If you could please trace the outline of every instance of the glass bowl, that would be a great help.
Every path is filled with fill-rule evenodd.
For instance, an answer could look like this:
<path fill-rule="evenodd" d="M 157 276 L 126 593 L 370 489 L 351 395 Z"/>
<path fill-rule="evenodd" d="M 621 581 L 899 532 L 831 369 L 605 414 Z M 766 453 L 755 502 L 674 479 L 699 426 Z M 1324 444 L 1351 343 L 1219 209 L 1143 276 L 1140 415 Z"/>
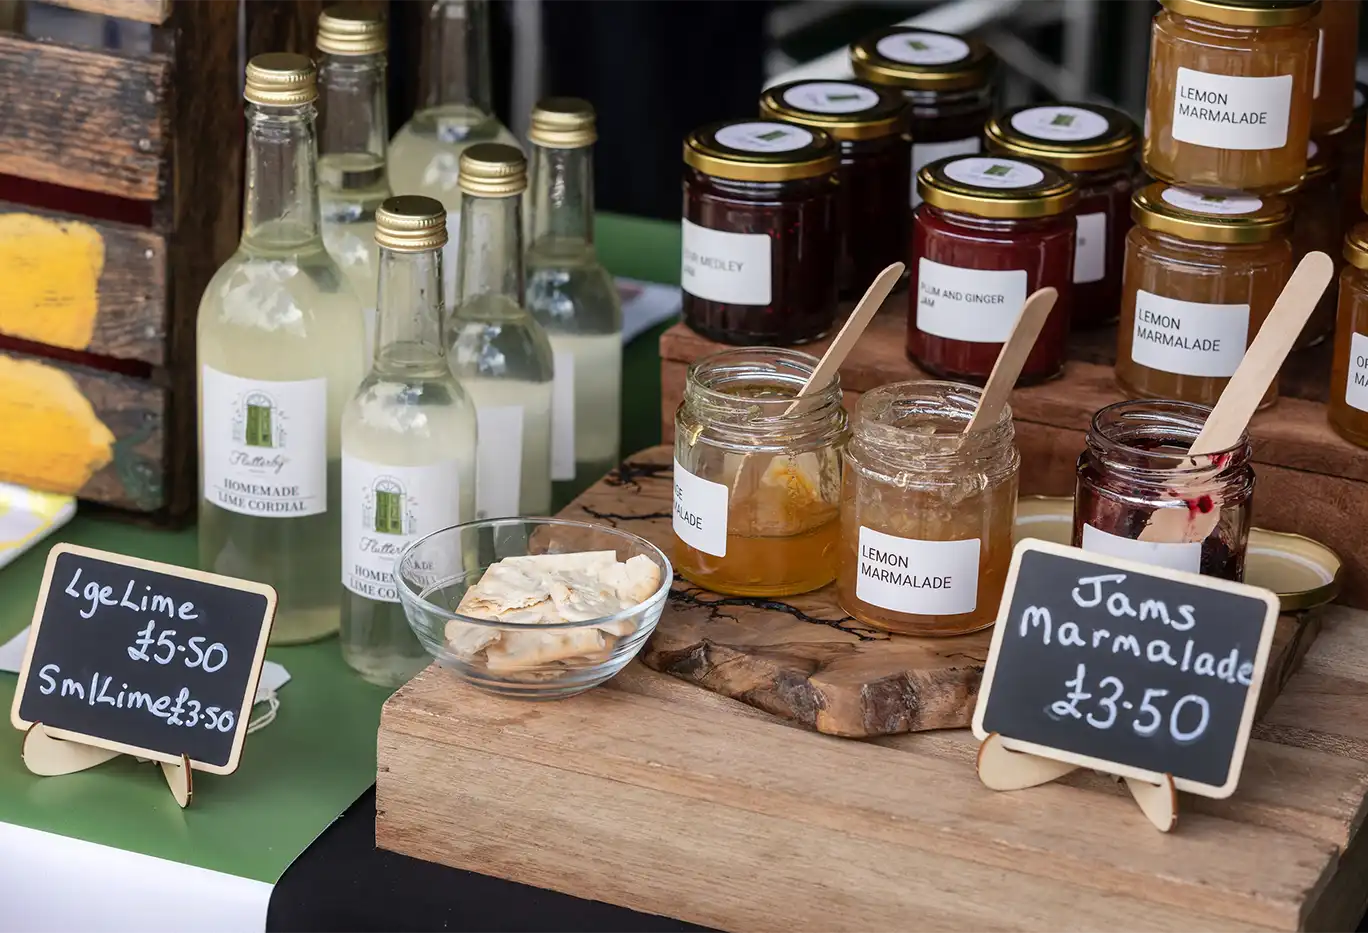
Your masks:
<path fill-rule="evenodd" d="M 672 581 L 672 565 L 660 549 L 640 537 L 621 530 L 581 522 L 536 518 L 503 518 L 466 523 L 429 534 L 408 546 L 395 561 L 395 579 L 408 622 L 422 645 L 438 663 L 461 680 L 492 693 L 528 699 L 557 699 L 583 692 L 612 678 L 636 655 L 659 621 Z M 584 621 L 549 624 L 508 623 L 470 617 L 455 611 L 469 587 L 477 583 L 487 568 L 507 557 L 613 550 L 620 562 L 645 554 L 659 569 L 661 584 L 644 602 L 611 616 Z M 528 635 L 538 635 L 537 653 L 555 656 L 545 661 L 490 662 L 485 649 L 492 642 L 529 644 Z"/>

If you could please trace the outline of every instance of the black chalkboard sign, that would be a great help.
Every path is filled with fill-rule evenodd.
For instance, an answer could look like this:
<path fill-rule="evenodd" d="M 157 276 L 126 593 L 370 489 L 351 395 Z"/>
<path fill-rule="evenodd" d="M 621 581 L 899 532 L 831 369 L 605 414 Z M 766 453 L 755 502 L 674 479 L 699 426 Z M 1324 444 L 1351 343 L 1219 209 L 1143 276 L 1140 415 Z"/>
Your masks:
<path fill-rule="evenodd" d="M 1105 556 L 1043 541 L 1025 540 L 1015 550 L 973 720 L 974 733 L 981 739 L 998 732 L 1007 748 L 1153 782 L 1171 774 L 1176 788 L 1211 797 L 1228 797 L 1237 785 L 1278 612 L 1277 596 L 1259 588 Z"/>
<path fill-rule="evenodd" d="M 159 761 L 179 763 L 188 755 L 192 768 L 222 775 L 237 768 L 276 604 L 275 590 L 265 585 L 67 544 L 59 544 L 50 551 L 11 711 L 11 723 L 22 730 L 40 722 L 51 735 Z"/>

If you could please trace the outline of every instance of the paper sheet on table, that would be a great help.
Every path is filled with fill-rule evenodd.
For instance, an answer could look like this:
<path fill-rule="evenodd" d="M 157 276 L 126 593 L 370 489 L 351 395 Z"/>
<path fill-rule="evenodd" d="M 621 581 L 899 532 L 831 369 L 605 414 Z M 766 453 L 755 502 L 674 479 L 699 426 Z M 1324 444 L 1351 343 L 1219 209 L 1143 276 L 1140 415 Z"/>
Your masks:
<path fill-rule="evenodd" d="M 624 345 L 658 324 L 680 314 L 682 309 L 682 292 L 678 287 L 619 277 L 615 281 L 622 304 L 623 318 L 622 338 Z"/>
<path fill-rule="evenodd" d="M 70 520 L 76 509 L 75 499 L 71 496 L 36 491 L 12 484 L 0 483 L 0 567 L 5 566 Z"/>

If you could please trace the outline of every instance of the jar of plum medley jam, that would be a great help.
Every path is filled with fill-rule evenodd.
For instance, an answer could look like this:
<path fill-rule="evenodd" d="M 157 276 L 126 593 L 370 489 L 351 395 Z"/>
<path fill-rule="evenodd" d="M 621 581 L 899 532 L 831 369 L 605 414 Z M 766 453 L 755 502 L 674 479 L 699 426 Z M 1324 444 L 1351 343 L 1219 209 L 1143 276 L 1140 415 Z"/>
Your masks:
<path fill-rule="evenodd" d="M 907 104 L 897 92 L 856 81 L 808 81 L 779 85 L 765 91 L 759 104 L 762 116 L 823 130 L 835 140 L 840 151 L 837 204 L 840 247 L 839 289 L 843 295 L 860 295 L 886 266 L 905 257 L 909 213 L 900 199 L 888 197 L 889 192 L 899 190 L 909 174 L 910 153 L 907 132 Z"/>
<path fill-rule="evenodd" d="M 1134 122 L 1119 110 L 1090 104 L 1053 104 L 1015 109 L 993 117 L 984 129 L 989 151 L 1008 155 L 1036 158 L 1073 173 L 1080 192 L 1076 212 L 1076 245 L 1073 276 L 1073 304 L 1072 323 L 1075 328 L 1105 325 L 1115 320 L 1119 313 L 1126 234 L 1131 225 L 1130 203 L 1135 177 L 1134 156 L 1139 143 L 1139 131 Z"/>
<path fill-rule="evenodd" d="M 1074 206 L 1079 195 L 1070 175 L 1047 163 L 1012 157 L 952 157 L 923 166 L 917 180 L 924 200 L 914 215 L 909 288 L 908 355 L 922 368 L 939 376 L 977 382 L 986 380 L 1028 294 L 1048 285 L 1058 290 L 1058 299 L 1024 365 L 1021 380 L 1034 383 L 1057 376 L 1063 369 L 1070 316 L 1075 240 Z"/>
<path fill-rule="evenodd" d="M 837 311 L 837 264 L 839 256 L 837 221 L 837 148 L 823 130 L 767 120 L 716 123 L 689 133 L 684 145 L 684 163 L 681 283 L 684 321 L 697 332 L 715 340 L 738 344 L 795 344 L 820 338 L 832 327 Z"/>
<path fill-rule="evenodd" d="M 1186 454 L 1211 412 L 1207 406 L 1164 400 L 1133 400 L 1114 404 L 1095 413 L 1078 463 L 1072 544 L 1091 551 L 1236 581 L 1243 579 L 1254 479 L 1247 435 L 1230 449 L 1195 458 Z M 1162 522 L 1148 533 L 1152 515 L 1160 510 L 1179 510 L 1185 520 Z M 1147 540 L 1159 527 L 1165 529 L 1157 541 Z"/>

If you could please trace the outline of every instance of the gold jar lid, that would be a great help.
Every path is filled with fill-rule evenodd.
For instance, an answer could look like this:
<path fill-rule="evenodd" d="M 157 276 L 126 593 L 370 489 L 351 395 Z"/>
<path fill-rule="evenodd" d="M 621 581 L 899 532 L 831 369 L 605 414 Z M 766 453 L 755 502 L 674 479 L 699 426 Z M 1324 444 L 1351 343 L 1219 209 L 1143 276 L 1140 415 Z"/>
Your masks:
<path fill-rule="evenodd" d="M 469 147 L 460 155 L 458 188 L 465 194 L 487 197 L 502 197 L 516 195 L 525 191 L 527 184 L 526 159 L 516 147 L 498 143 L 479 143 Z"/>
<path fill-rule="evenodd" d="M 741 120 L 711 124 L 692 131 L 685 139 L 683 157 L 685 164 L 707 175 L 740 181 L 775 182 L 817 177 L 834 172 L 838 164 L 838 153 L 830 136 L 822 130 L 773 120 Z"/>
<path fill-rule="evenodd" d="M 1234 26 L 1266 27 L 1298 24 L 1311 20 L 1319 11 L 1322 0 L 1160 0 L 1165 9 L 1178 15 Z"/>
<path fill-rule="evenodd" d="M 867 35 L 849 47 L 850 61 L 856 77 L 877 84 L 912 90 L 932 91 L 966 89 L 986 84 L 996 64 L 996 56 L 984 43 L 977 39 L 910 27 L 895 27 Z"/>
<path fill-rule="evenodd" d="M 291 106 L 314 102 L 317 97 L 315 65 L 307 56 L 291 53 L 263 53 L 252 58 L 246 68 L 244 98 L 251 103 L 272 106 Z"/>
<path fill-rule="evenodd" d="M 917 188 L 922 200 L 936 208 L 989 218 L 1035 218 L 1056 215 L 1068 210 L 1077 202 L 1078 192 L 1072 176 L 1048 163 L 1030 159 L 1002 156 L 951 156 L 923 166 L 917 174 Z"/>
<path fill-rule="evenodd" d="M 377 14 L 370 12 L 356 4 L 344 3 L 326 9 L 319 16 L 316 46 L 322 52 L 335 55 L 354 56 L 375 54 L 386 51 L 386 28 L 383 19 Z"/>
<path fill-rule="evenodd" d="M 1131 160 L 1140 140 L 1139 129 L 1129 116 L 1112 108 L 1088 104 L 1055 104 L 1014 108 L 990 119 L 984 131 L 990 151 L 1042 160 L 1072 172 L 1101 170 L 1124 166 Z"/>
<path fill-rule="evenodd" d="M 1279 196 L 1258 196 L 1237 192 L 1215 192 L 1192 190 L 1155 182 L 1136 192 L 1132 198 L 1132 217 L 1139 226 L 1190 241 L 1226 244 L 1245 244 L 1265 242 L 1285 233 L 1291 218 L 1291 211 L 1287 202 Z"/>
<path fill-rule="evenodd" d="M 763 92 L 760 101 L 760 116 L 823 130 L 835 139 L 851 141 L 881 138 L 902 133 L 906 128 L 907 103 L 900 93 L 863 82 L 848 80 L 804 80 L 774 86 Z"/>
<path fill-rule="evenodd" d="M 379 246 L 398 252 L 420 252 L 438 249 L 447 244 L 446 213 L 443 203 L 429 197 L 416 195 L 400 195 L 385 199 L 377 210 L 375 216 L 375 241 Z"/>
<path fill-rule="evenodd" d="M 1354 226 L 1345 236 L 1342 254 L 1345 260 L 1357 269 L 1368 270 L 1368 221 Z"/>
<path fill-rule="evenodd" d="M 547 148 L 569 149 L 582 148 L 592 145 L 597 141 L 595 109 L 587 100 L 571 97 L 551 97 L 539 101 L 532 111 L 528 139 L 529 143 Z"/>

